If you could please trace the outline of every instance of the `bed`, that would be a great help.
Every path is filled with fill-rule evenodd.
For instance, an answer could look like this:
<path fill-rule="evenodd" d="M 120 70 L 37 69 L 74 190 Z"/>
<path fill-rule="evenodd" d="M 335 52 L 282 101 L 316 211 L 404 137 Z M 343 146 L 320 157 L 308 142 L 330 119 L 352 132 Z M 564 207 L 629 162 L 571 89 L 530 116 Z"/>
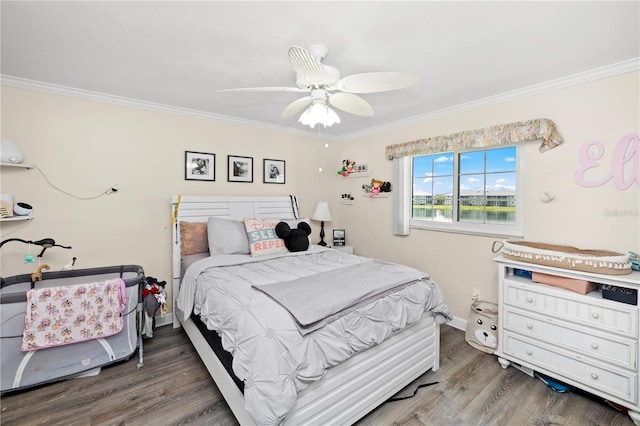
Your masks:
<path fill-rule="evenodd" d="M 284 220 L 293 226 L 300 220 L 297 199 L 293 196 L 252 197 L 208 196 L 173 196 L 172 201 L 174 327 L 182 326 L 240 424 L 352 424 L 427 371 L 439 369 L 439 325 L 451 319 L 450 310 L 437 285 L 422 271 L 314 245 L 304 252 L 291 253 L 278 247 L 279 243 L 265 240 L 256 242 L 250 230 L 259 228 L 265 238 L 274 237 L 262 229 Z M 353 300 L 340 302 L 333 308 L 337 293 L 353 296 Z M 346 287 L 342 279 L 353 284 Z M 323 299 L 322 292 L 332 295 Z"/>

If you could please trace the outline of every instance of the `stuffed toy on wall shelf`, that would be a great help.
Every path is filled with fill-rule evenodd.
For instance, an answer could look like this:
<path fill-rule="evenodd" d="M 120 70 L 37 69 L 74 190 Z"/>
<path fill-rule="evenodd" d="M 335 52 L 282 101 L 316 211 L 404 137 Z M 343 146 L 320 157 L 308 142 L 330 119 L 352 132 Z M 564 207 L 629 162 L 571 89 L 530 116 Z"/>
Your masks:
<path fill-rule="evenodd" d="M 373 178 L 371 181 L 370 185 L 366 184 L 362 185 L 363 190 L 368 193 L 369 197 L 373 197 L 379 194 L 391 192 L 391 184 L 392 183 Z"/>

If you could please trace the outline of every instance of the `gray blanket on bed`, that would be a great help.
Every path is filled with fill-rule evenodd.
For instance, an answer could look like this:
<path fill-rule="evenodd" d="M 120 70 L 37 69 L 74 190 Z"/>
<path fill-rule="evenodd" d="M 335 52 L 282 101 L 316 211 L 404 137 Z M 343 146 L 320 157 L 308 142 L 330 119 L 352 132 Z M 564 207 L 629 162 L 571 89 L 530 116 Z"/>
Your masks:
<path fill-rule="evenodd" d="M 376 260 L 369 262 L 346 266 L 338 269 L 318 273 L 302 278 L 265 285 L 254 285 L 253 287 L 263 292 L 289 311 L 295 321 L 298 328 L 303 335 L 311 332 L 339 318 L 356 309 L 419 280 L 429 280 L 428 274 L 406 266 Z"/>

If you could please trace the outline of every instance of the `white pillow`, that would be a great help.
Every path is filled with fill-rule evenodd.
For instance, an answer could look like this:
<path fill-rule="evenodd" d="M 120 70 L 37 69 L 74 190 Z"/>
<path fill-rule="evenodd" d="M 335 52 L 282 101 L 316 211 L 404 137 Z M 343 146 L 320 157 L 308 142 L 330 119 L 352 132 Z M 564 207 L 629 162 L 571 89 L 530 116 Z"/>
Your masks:
<path fill-rule="evenodd" d="M 250 254 L 248 238 L 243 221 L 214 217 L 209 217 L 207 226 L 208 232 L 209 251 L 211 255 L 222 254 Z"/>
<path fill-rule="evenodd" d="M 251 256 L 257 256 L 273 254 L 286 253 L 288 252 L 283 239 L 279 239 L 274 231 L 279 219 L 267 219 L 245 218 L 244 223 L 247 237 L 249 241 L 249 245 Z"/>

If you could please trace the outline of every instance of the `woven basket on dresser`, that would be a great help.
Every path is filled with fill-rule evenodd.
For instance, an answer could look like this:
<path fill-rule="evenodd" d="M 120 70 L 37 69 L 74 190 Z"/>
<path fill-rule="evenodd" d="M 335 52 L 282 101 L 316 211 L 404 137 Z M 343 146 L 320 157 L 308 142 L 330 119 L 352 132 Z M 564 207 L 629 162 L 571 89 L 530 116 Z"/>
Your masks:
<path fill-rule="evenodd" d="M 502 241 L 502 256 L 513 260 L 567 269 L 596 273 L 614 275 L 622 275 L 631 273 L 631 265 L 628 254 L 604 250 L 579 249 L 571 246 L 567 246 L 535 242 L 521 241 Z"/>

